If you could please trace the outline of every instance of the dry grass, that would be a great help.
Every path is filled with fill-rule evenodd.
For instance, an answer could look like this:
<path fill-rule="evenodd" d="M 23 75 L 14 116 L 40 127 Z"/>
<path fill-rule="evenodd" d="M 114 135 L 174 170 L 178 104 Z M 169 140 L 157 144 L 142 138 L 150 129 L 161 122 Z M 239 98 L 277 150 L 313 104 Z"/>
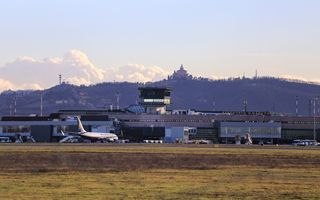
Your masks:
<path fill-rule="evenodd" d="M 308 170 L 299 168 L 283 169 L 266 169 L 257 167 L 253 168 L 239 167 L 225 167 L 212 170 L 174 170 L 170 169 L 162 170 L 149 170 L 120 172 L 98 173 L 81 172 L 81 173 L 35 173 L 12 174 L 0 174 L 0 198 L 3 199 L 210 199 L 214 198 L 229 199 L 319 199 L 319 187 L 320 173 L 318 169 L 310 168 Z"/>
<path fill-rule="evenodd" d="M 145 145 L 140 146 L 130 145 L 105 146 L 79 145 L 61 145 L 27 146 L 23 145 L 14 147 L 10 146 L 0 146 L 0 199 L 214 199 L 320 199 L 320 192 L 320 149 L 291 148 L 282 149 L 253 147 L 247 148 L 213 148 L 213 146 L 193 146 L 189 148 L 185 146 L 175 146 Z"/>

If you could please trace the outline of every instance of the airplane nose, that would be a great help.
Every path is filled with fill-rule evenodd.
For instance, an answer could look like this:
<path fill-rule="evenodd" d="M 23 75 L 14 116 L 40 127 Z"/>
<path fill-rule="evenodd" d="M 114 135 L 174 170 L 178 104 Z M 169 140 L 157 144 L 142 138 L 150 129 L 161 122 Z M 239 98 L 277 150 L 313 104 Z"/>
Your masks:
<path fill-rule="evenodd" d="M 118 136 L 115 134 L 114 133 L 112 137 L 114 140 L 118 140 Z"/>

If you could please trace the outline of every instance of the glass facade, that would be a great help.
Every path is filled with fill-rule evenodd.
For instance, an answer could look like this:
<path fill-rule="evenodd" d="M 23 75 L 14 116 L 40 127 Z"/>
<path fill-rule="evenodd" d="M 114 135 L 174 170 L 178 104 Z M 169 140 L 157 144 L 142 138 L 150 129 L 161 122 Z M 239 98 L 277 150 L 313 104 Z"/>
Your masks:
<path fill-rule="evenodd" d="M 2 133 L 30 133 L 31 131 L 31 127 L 29 126 L 3 126 L 2 129 Z"/>
<path fill-rule="evenodd" d="M 309 139 L 313 139 L 314 135 L 314 134 L 313 130 L 295 130 L 285 129 L 283 130 L 282 131 L 282 139 L 285 140 L 289 140 L 291 141 L 297 139 L 303 139 L 301 140 Z M 320 140 L 320 130 L 316 130 L 316 139 L 319 140 Z"/>
<path fill-rule="evenodd" d="M 140 92 L 140 104 L 146 105 L 150 105 L 154 104 L 159 105 L 168 105 L 171 103 L 170 96 L 170 89 L 166 88 L 158 88 L 149 87 L 145 88 L 139 88 Z"/>
<path fill-rule="evenodd" d="M 234 138 L 237 135 L 241 135 L 239 136 L 243 137 L 248 133 L 250 134 L 252 138 L 281 138 L 281 124 L 279 123 L 271 122 L 273 123 L 252 122 L 220 122 L 220 137 L 230 137 Z"/>

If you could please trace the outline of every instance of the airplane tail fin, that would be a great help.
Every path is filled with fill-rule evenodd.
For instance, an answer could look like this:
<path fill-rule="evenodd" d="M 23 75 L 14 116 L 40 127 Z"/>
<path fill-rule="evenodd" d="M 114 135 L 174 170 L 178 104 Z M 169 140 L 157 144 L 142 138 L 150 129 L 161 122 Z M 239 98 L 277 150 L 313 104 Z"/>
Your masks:
<path fill-rule="evenodd" d="M 77 115 L 76 119 L 77 117 L 78 129 L 81 133 L 83 133 L 87 132 L 83 127 L 82 122 L 81 122 L 79 117 Z"/>

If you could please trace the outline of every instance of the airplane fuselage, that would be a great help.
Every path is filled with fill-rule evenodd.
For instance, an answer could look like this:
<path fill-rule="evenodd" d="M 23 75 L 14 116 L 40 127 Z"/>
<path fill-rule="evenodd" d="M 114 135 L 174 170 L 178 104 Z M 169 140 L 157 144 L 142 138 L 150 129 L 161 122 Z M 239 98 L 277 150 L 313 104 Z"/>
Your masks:
<path fill-rule="evenodd" d="M 118 136 L 112 133 L 107 133 L 91 132 L 87 132 L 84 128 L 81 121 L 80 120 L 78 116 L 76 117 L 77 121 L 78 127 L 79 132 L 70 132 L 67 134 L 72 135 L 77 135 L 83 138 L 88 139 L 92 141 L 104 140 L 107 141 L 113 142 L 118 140 Z M 64 135 L 63 131 L 60 132 Z"/>
<path fill-rule="evenodd" d="M 79 133 L 78 135 L 85 138 L 92 139 L 104 140 L 104 139 L 112 141 L 114 141 L 118 140 L 118 139 L 117 135 L 110 133 L 106 133 L 90 132 L 85 132 L 83 133 Z"/>

